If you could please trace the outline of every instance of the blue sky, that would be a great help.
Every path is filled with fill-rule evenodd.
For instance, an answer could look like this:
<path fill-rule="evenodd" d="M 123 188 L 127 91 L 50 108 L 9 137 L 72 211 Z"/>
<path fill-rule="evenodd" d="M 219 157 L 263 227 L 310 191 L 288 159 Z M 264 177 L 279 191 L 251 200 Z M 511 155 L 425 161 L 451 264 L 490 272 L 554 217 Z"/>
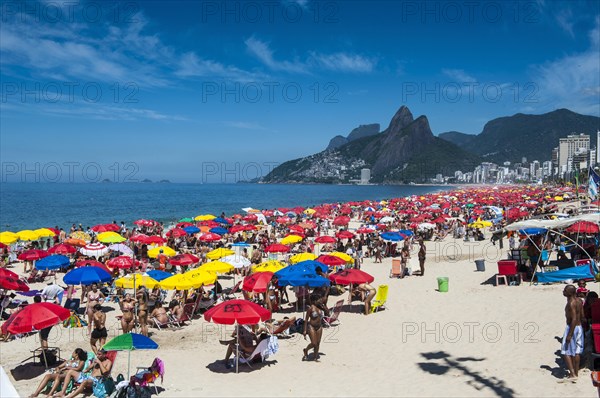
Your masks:
<path fill-rule="evenodd" d="M 277 163 L 318 152 L 337 134 L 345 135 L 360 124 L 380 123 L 384 129 L 399 106 L 407 105 L 415 115 L 427 115 L 434 134 L 452 130 L 478 134 L 487 120 L 517 113 L 542 113 L 564 107 L 585 114 L 600 115 L 600 3 L 595 1 L 569 2 L 542 1 L 508 2 L 333 1 L 285 0 L 264 2 L 176 1 L 113 2 L 61 1 L 28 2 L 2 1 L 0 34 L 2 97 L 0 104 L 0 151 L 3 181 L 50 181 L 110 179 L 168 179 L 179 182 L 231 182 L 265 173 Z"/>

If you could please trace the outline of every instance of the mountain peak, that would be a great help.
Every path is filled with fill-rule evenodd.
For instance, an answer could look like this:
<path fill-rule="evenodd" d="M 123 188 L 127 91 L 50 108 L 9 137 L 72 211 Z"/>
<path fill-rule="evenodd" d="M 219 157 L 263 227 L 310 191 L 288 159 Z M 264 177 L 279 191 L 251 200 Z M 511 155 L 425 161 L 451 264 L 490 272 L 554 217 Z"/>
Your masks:
<path fill-rule="evenodd" d="M 326 150 L 331 150 L 336 149 L 350 142 L 366 137 L 378 134 L 380 131 L 380 125 L 377 123 L 373 124 L 361 125 L 353 129 L 347 137 L 339 135 L 330 140 L 330 142 Z"/>
<path fill-rule="evenodd" d="M 407 107 L 403 105 L 399 109 L 395 114 L 392 119 L 386 131 L 388 133 L 390 132 L 395 133 L 399 132 L 414 121 L 413 115 Z"/>

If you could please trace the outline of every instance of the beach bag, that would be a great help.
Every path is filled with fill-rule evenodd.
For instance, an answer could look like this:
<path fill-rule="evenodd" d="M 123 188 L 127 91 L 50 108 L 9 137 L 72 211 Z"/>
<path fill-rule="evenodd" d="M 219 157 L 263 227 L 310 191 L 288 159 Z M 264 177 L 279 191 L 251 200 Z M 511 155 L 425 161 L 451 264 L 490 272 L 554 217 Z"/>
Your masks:
<path fill-rule="evenodd" d="M 57 363 L 57 358 L 56 351 L 54 350 L 46 350 L 43 352 L 41 352 L 38 356 L 40 363 L 45 364 L 46 368 L 55 366 Z"/>
<path fill-rule="evenodd" d="M 87 322 L 81 319 L 76 313 L 72 312 L 71 313 L 71 314 L 68 318 L 63 321 L 63 327 L 68 328 L 80 328 L 86 326 L 87 326 Z"/>
<path fill-rule="evenodd" d="M 113 392 L 115 388 L 115 384 L 113 378 L 107 377 L 109 378 L 103 378 L 98 380 L 94 380 L 93 389 L 93 395 L 98 398 L 104 398 L 108 396 Z"/>
<path fill-rule="evenodd" d="M 151 393 L 149 388 L 130 385 L 127 389 L 127 392 L 126 397 L 129 398 L 149 398 L 151 397 Z"/>

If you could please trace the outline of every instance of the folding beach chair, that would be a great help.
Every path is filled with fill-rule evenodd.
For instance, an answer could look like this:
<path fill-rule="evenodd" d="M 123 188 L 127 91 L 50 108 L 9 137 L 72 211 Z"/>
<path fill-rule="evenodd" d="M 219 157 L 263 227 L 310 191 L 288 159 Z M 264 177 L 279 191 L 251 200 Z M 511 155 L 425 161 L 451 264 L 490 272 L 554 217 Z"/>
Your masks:
<path fill-rule="evenodd" d="M 400 278 L 402 277 L 402 273 L 401 260 L 399 259 L 392 259 L 392 268 L 389 276 L 390 278 L 395 277 Z"/>
<path fill-rule="evenodd" d="M 343 304 L 344 300 L 338 300 L 332 310 L 332 315 L 329 317 L 324 317 L 322 318 L 323 322 L 327 327 L 331 327 L 333 323 L 337 321 L 338 325 L 342 323 L 338 320 Z"/>
<path fill-rule="evenodd" d="M 155 392 L 158 396 L 158 390 L 155 383 L 159 377 L 162 385 L 164 376 L 164 362 L 159 358 L 155 358 L 151 366 L 149 367 L 137 367 L 136 375 L 132 376 L 131 380 L 131 384 L 137 384 L 143 387 L 149 386 L 150 384 L 154 386 Z"/>
<path fill-rule="evenodd" d="M 373 313 L 379 311 L 379 309 L 383 308 L 387 309 L 386 304 L 388 292 L 388 285 L 380 285 L 377 291 L 377 294 L 371 305 L 371 313 Z"/>
<path fill-rule="evenodd" d="M 254 351 L 250 354 L 246 355 L 242 352 L 240 352 L 240 357 L 236 359 L 238 359 L 239 363 L 243 363 L 247 364 L 251 369 L 252 367 L 251 363 L 259 361 L 263 362 L 270 356 L 275 354 L 278 350 L 278 338 L 275 336 L 269 336 L 269 337 L 261 341 L 256 347 Z"/>

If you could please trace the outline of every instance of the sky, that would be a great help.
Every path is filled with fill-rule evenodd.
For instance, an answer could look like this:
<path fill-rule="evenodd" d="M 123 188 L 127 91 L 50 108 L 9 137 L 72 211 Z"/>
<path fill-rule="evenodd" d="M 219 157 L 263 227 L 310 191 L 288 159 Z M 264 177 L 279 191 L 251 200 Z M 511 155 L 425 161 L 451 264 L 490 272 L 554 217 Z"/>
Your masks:
<path fill-rule="evenodd" d="M 490 119 L 521 113 L 539 114 L 562 108 L 600 117 L 600 2 L 594 1 L 447 1 L 314 1 L 310 0 L 232 1 L 72 1 L 2 1 L 0 32 L 1 95 L 0 108 L 0 157 L 2 182 L 95 182 L 106 178 L 118 182 L 167 179 L 173 182 L 234 182 L 266 174 L 279 163 L 322 151 L 334 135 L 346 135 L 360 124 L 379 123 L 384 130 L 399 106 L 408 105 L 414 116 L 427 115 L 434 135 L 451 130 L 477 135 Z"/>

